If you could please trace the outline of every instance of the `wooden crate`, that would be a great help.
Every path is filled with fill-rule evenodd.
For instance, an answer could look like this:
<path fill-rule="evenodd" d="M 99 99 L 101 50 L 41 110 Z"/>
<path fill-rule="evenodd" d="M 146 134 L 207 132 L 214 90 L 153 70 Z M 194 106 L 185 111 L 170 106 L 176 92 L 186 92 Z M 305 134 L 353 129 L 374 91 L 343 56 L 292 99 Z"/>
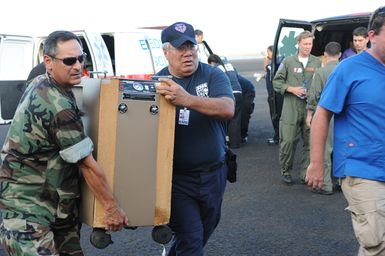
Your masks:
<path fill-rule="evenodd" d="M 124 99 L 124 91 L 121 84 L 123 80 L 115 79 L 101 79 L 85 78 L 82 82 L 80 106 L 86 114 L 84 120 L 85 128 L 95 145 L 94 156 L 105 171 L 108 181 L 119 204 L 126 213 L 130 221 L 130 226 L 155 226 L 168 224 L 170 216 L 172 168 L 174 142 L 175 106 L 167 102 L 162 95 L 155 94 L 154 100 Z M 103 206 L 95 198 L 84 181 L 82 187 L 81 219 L 84 223 L 96 228 L 103 228 Z M 118 109 L 121 104 L 125 104 L 128 112 L 120 113 Z M 152 114 L 149 110 L 154 106 L 159 108 L 158 114 Z"/>

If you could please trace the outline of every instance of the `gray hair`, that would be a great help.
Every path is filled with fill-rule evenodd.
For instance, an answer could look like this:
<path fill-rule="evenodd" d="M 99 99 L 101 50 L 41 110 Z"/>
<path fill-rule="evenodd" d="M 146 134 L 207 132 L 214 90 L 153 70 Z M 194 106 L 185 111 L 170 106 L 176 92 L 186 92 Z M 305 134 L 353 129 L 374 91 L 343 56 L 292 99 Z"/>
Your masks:
<path fill-rule="evenodd" d="M 162 49 L 169 49 L 171 44 L 168 42 L 166 42 L 162 44 Z"/>
<path fill-rule="evenodd" d="M 43 54 L 46 55 L 55 57 L 57 53 L 57 49 L 58 43 L 63 42 L 65 42 L 71 40 L 77 40 L 80 45 L 82 48 L 82 44 L 81 41 L 78 36 L 73 33 L 69 31 L 53 31 L 55 32 L 50 33 L 44 43 L 43 50 Z"/>

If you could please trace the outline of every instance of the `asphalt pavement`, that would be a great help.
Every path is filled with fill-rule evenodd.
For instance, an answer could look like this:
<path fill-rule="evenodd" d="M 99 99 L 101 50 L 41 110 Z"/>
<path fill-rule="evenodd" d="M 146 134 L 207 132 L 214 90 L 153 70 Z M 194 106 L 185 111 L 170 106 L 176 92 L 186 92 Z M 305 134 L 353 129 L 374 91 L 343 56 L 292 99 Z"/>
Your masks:
<path fill-rule="evenodd" d="M 268 146 L 265 140 L 272 135 L 273 131 L 269 116 L 265 83 L 264 78 L 257 82 L 252 75 L 256 72 L 262 72 L 262 59 L 244 59 L 231 61 L 241 74 L 252 80 L 256 89 L 255 108 L 250 125 L 248 143 L 235 150 L 238 155 L 238 181 L 232 184 L 228 183 L 223 204 L 221 221 L 205 248 L 205 256 L 352 256 L 357 254 L 358 246 L 354 236 L 349 213 L 345 209 L 347 205 L 341 191 L 329 196 L 312 193 L 305 185 L 299 184 L 298 171 L 301 148 L 298 148 L 294 168 L 294 173 L 293 177 L 296 183 L 292 186 L 287 186 L 281 182 L 280 171 L 278 159 L 278 146 Z M 151 235 L 152 227 L 143 227 L 136 230 L 125 230 L 112 234 L 113 244 L 104 249 L 96 249 L 89 243 L 90 228 L 84 225 L 82 229 L 82 245 L 85 255 L 143 256 L 148 255 L 161 255 L 163 247 L 152 240 Z M 4 137 L 6 129 L 0 126 L 0 138 Z M 0 255 L 4 255 L 0 250 Z"/>

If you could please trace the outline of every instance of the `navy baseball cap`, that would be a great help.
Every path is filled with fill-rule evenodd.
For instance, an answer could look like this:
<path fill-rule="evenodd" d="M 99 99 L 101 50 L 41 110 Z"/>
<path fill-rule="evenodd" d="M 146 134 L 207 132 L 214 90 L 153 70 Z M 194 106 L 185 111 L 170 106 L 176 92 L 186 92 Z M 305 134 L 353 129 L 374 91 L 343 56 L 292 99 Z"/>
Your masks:
<path fill-rule="evenodd" d="M 196 45 L 197 43 L 195 38 L 195 34 L 193 26 L 187 23 L 181 22 L 177 22 L 167 27 L 162 31 L 161 35 L 161 39 L 162 43 L 164 43 L 169 42 L 173 47 L 178 48 L 187 41 L 189 41 L 194 44 Z"/>

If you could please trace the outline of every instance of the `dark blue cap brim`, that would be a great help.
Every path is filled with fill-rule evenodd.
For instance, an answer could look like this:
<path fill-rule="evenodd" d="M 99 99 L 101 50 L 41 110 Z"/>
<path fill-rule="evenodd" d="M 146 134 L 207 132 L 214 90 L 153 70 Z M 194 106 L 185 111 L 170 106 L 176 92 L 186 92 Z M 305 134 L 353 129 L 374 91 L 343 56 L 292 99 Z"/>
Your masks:
<path fill-rule="evenodd" d="M 196 39 L 188 36 L 183 36 L 179 38 L 169 42 L 173 47 L 178 48 L 183 44 L 188 41 L 189 41 L 194 44 L 196 45 L 197 44 Z"/>

